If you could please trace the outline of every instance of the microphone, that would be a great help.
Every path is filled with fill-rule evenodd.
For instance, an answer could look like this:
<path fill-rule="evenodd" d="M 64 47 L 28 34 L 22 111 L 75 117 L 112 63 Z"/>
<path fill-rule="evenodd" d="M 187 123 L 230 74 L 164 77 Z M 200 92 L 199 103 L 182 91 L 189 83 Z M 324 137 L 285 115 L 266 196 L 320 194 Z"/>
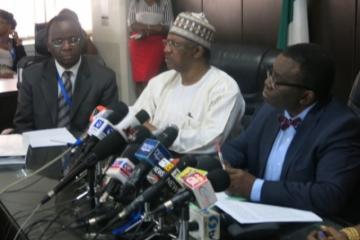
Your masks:
<path fill-rule="evenodd" d="M 182 158 L 179 162 L 176 167 L 172 164 L 169 164 L 169 161 L 167 159 L 163 159 L 159 164 L 165 166 L 164 161 L 167 166 L 167 174 L 161 178 L 158 182 L 148 188 L 139 196 L 134 200 L 132 201 L 130 205 L 126 206 L 118 215 L 119 220 L 120 219 L 124 219 L 125 218 L 130 214 L 141 206 L 146 202 L 148 202 L 154 198 L 166 185 L 167 183 L 169 186 L 169 180 L 171 180 L 170 183 L 170 187 L 171 189 L 172 185 L 177 183 L 171 178 L 172 174 L 173 173 L 177 174 L 176 173 L 181 171 L 187 167 L 194 166 L 196 162 L 192 160 L 194 159 L 186 158 Z"/>
<path fill-rule="evenodd" d="M 199 169 L 204 170 L 209 172 L 210 171 L 218 169 L 222 169 L 222 167 L 221 163 L 217 157 L 218 156 L 206 155 L 202 155 L 200 156 L 196 156 L 195 158 L 197 162 L 196 168 Z"/>
<path fill-rule="evenodd" d="M 135 167 L 139 162 L 135 156 L 135 152 L 139 149 L 141 142 L 135 140 L 139 139 L 142 141 L 149 137 L 153 137 L 149 129 L 141 125 L 136 126 L 129 137 L 129 140 L 132 139 L 134 143 L 127 146 L 119 158 L 117 158 L 109 169 L 107 170 L 106 175 L 111 178 L 107 184 L 104 191 L 103 190 L 99 201 L 104 203 L 107 199 L 110 196 L 114 197 L 117 201 L 121 201 L 117 195 L 119 194 L 122 184 L 126 182 L 131 175 Z"/>
<path fill-rule="evenodd" d="M 186 188 L 181 190 L 171 199 L 161 205 L 151 212 L 150 211 L 150 215 L 154 215 L 171 210 L 186 203 L 191 200 L 195 198 L 197 203 L 201 209 L 208 208 L 216 202 L 216 196 L 214 192 L 220 192 L 225 190 L 229 187 L 230 183 L 230 178 L 227 172 L 221 169 L 214 170 L 208 173 L 207 176 L 201 174 L 201 171 L 187 171 L 188 168 L 183 171 L 184 173 L 181 178 L 183 183 Z"/>
<path fill-rule="evenodd" d="M 120 157 L 116 158 L 115 160 L 106 172 L 106 176 L 110 178 L 109 182 L 107 183 L 104 192 L 103 190 L 101 196 L 99 200 L 102 204 L 106 201 L 109 196 L 114 196 L 120 191 L 121 185 L 126 182 L 131 175 L 134 169 L 136 164 L 138 164 L 138 160 L 136 159 L 134 155 L 137 150 L 140 146 L 140 144 L 129 144 L 122 153 Z"/>
<path fill-rule="evenodd" d="M 110 131 L 109 129 L 113 129 L 113 125 L 117 124 L 128 115 L 129 110 L 127 105 L 120 101 L 113 104 L 111 108 L 107 108 L 99 104 L 94 110 L 90 117 L 90 125 L 88 128 L 84 141 L 97 140 L 102 140 L 106 134 Z M 100 130 L 107 130 L 108 132 L 104 132 Z M 111 115 L 115 112 L 115 116 Z M 108 124 L 111 123 L 111 125 Z"/>
<path fill-rule="evenodd" d="M 146 139 L 144 142 L 135 154 L 136 157 L 140 162 L 135 168 L 132 175 L 130 177 L 124 184 L 121 189 L 120 196 L 122 197 L 131 195 L 135 193 L 143 179 L 145 178 L 148 173 L 158 162 L 164 158 L 169 159 L 171 155 L 167 148 L 174 142 L 176 138 L 178 133 L 178 129 L 173 126 L 169 126 L 156 138 L 160 140 L 150 139 Z"/>
<path fill-rule="evenodd" d="M 91 123 L 84 138 L 81 142 L 81 146 L 75 145 L 75 148 L 71 150 L 73 161 L 75 165 L 87 154 L 88 154 L 97 142 L 101 140 L 108 135 L 114 130 L 113 125 L 118 124 L 128 113 L 128 108 L 126 104 L 122 102 L 116 102 L 113 106 L 114 110 L 106 109 L 104 106 L 100 105 L 97 106 L 90 117 Z"/>
<path fill-rule="evenodd" d="M 147 176 L 147 180 L 153 185 L 155 184 L 162 179 L 163 179 L 164 177 L 168 187 L 167 189 L 171 191 L 173 193 L 177 193 L 182 187 L 181 183 L 176 180 L 177 177 L 185 167 L 195 167 L 197 163 L 196 159 L 187 155 L 183 155 L 180 160 L 180 164 L 176 164 L 179 160 L 179 159 L 170 159 L 170 161 L 166 159 L 162 159 L 158 164 L 158 165 L 153 168 Z M 178 167 L 174 168 L 174 165 L 178 165 L 183 166 L 184 167 Z M 170 173 L 172 177 L 168 177 L 169 175 Z"/>
<path fill-rule="evenodd" d="M 41 204 L 43 204 L 50 200 L 52 196 L 53 196 L 60 191 L 66 186 L 80 173 L 90 167 L 94 166 L 98 161 L 103 159 L 111 155 L 117 154 L 123 151 L 126 146 L 127 142 L 123 137 L 118 131 L 114 131 L 97 144 L 95 146 L 89 157 L 79 164 L 62 179 L 60 181 L 52 190 L 48 192 L 46 196 L 41 200 Z M 139 139 L 140 137 L 144 138 L 149 137 L 145 134 L 138 134 L 137 136 Z M 140 141 L 140 139 L 135 140 Z"/>
<path fill-rule="evenodd" d="M 96 117 L 101 117 L 108 111 L 109 111 L 111 110 L 106 107 L 102 105 L 97 105 L 93 111 L 92 112 L 89 118 L 89 121 L 90 123 L 94 121 Z"/>
<path fill-rule="evenodd" d="M 197 227 L 197 229 L 189 230 L 189 234 L 193 239 L 204 240 L 216 239 L 220 239 L 220 214 L 211 208 L 204 210 L 199 209 L 196 205 L 190 204 L 189 207 L 189 223 L 196 223 Z"/>
<path fill-rule="evenodd" d="M 129 141 L 129 136 L 131 136 L 134 130 L 134 127 L 141 125 L 145 122 L 149 120 L 150 116 L 149 115 L 146 111 L 142 109 L 137 113 L 134 116 L 130 111 L 123 120 L 118 124 L 113 127 L 122 135 L 122 137 L 127 141 Z"/>
<path fill-rule="evenodd" d="M 72 225 L 73 228 L 85 227 L 86 226 L 91 226 L 97 223 L 114 218 L 117 214 L 117 218 L 113 220 L 122 219 L 127 217 L 134 211 L 139 208 L 146 202 L 148 202 L 155 198 L 164 187 L 168 184 L 168 180 L 172 179 L 172 175 L 181 171 L 187 167 L 191 166 L 195 166 L 196 163 L 193 158 L 184 157 L 179 160 L 173 161 L 175 164 L 171 163 L 166 159 L 162 159 L 160 165 L 166 166 L 167 171 L 165 176 L 164 176 L 157 182 L 153 185 L 148 188 L 140 195 L 135 199 L 118 214 L 114 213 L 113 211 L 109 213 L 96 217 L 90 219 L 84 222 Z"/>

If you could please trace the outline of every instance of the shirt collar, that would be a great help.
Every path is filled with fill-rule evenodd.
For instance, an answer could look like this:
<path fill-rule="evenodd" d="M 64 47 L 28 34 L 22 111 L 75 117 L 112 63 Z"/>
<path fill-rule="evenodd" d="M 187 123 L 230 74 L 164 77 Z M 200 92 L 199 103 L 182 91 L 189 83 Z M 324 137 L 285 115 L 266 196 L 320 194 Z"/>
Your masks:
<path fill-rule="evenodd" d="M 82 59 L 80 55 L 79 61 L 76 64 L 70 68 L 66 69 L 60 65 L 60 64 L 55 58 L 55 63 L 57 71 L 60 77 L 62 77 L 62 76 L 65 70 L 66 71 L 71 71 L 73 75 L 75 78 L 75 80 L 77 75 Z"/>
<path fill-rule="evenodd" d="M 316 104 L 316 102 L 314 103 L 305 109 L 300 113 L 297 116 L 291 117 L 289 113 L 287 113 L 289 112 L 285 110 L 284 112 L 284 116 L 288 118 L 289 119 L 293 119 L 300 118 L 301 120 L 305 120 L 304 119 L 308 113 Z"/>

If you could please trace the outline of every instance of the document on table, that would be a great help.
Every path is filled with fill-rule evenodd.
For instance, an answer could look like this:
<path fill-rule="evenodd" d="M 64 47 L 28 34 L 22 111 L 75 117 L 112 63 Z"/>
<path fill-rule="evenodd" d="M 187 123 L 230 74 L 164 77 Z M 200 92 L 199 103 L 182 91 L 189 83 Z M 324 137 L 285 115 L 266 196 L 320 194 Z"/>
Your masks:
<path fill-rule="evenodd" d="M 10 134 L 8 135 L 0 135 L 0 157 L 4 157 L 25 156 L 27 151 L 28 146 L 24 140 L 21 134 Z"/>
<path fill-rule="evenodd" d="M 23 133 L 23 138 L 24 136 L 25 141 L 27 141 L 32 148 L 43 147 L 61 146 L 65 146 L 70 143 L 71 144 L 75 143 L 76 140 L 74 136 L 65 128 L 58 128 L 54 129 L 50 129 L 33 131 Z"/>
<path fill-rule="evenodd" d="M 256 203 L 246 202 L 230 196 L 223 192 L 216 194 L 218 200 L 215 205 L 231 216 L 240 223 L 245 224 L 255 223 L 274 222 L 321 222 L 322 220 L 319 216 L 312 212 L 290 208 L 276 206 Z"/>

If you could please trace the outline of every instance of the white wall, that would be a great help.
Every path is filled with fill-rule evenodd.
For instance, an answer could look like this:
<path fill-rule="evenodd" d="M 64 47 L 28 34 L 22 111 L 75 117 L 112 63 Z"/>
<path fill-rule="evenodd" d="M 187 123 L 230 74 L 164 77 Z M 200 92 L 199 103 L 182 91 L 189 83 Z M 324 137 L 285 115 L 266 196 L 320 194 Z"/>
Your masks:
<path fill-rule="evenodd" d="M 128 54 L 127 41 L 127 26 L 126 21 L 128 0 L 92 0 L 92 11 L 93 33 L 93 40 L 100 54 L 104 59 L 108 67 L 112 68 L 116 73 L 120 99 L 128 104 L 132 104 L 136 100 L 134 86 L 130 78 L 130 74 L 131 74 Z M 109 19 L 102 19 L 102 15 L 107 15 Z"/>

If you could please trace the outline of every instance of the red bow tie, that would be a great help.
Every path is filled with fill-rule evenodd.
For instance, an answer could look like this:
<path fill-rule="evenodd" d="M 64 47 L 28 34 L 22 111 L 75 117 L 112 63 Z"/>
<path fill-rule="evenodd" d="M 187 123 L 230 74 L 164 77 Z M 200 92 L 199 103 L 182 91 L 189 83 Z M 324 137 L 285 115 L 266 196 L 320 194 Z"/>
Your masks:
<path fill-rule="evenodd" d="M 280 127 L 282 130 L 286 130 L 288 127 L 293 126 L 295 130 L 296 128 L 297 130 L 297 128 L 301 123 L 302 122 L 301 118 L 289 119 L 286 117 L 282 115 L 280 115 L 278 119 L 280 124 Z"/>

